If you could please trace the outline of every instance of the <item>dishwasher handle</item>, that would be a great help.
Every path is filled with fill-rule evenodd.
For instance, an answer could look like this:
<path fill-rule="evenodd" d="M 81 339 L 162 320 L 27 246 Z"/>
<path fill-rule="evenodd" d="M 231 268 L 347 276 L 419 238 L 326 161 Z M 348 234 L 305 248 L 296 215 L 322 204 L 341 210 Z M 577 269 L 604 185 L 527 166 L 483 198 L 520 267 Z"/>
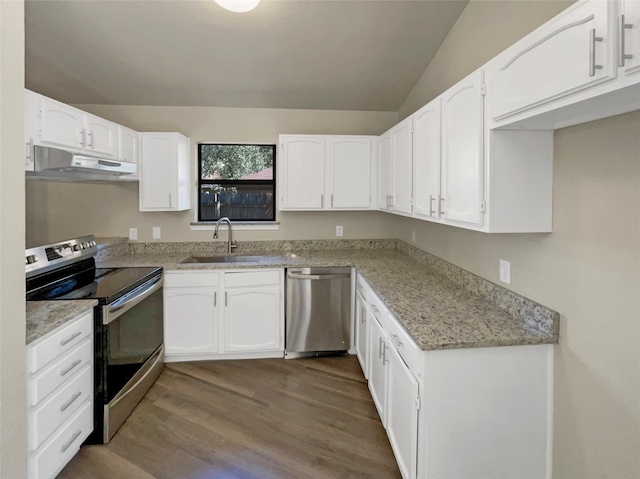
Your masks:
<path fill-rule="evenodd" d="M 313 280 L 328 280 L 337 279 L 350 278 L 351 274 L 349 273 L 325 274 L 307 274 L 295 273 L 287 272 L 287 279 Z"/>

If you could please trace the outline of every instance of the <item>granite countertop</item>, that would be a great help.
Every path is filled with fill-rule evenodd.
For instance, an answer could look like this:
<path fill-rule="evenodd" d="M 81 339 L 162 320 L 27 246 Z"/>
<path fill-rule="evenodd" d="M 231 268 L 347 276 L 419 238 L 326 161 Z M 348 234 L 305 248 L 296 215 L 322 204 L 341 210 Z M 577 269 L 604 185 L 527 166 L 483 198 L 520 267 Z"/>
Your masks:
<path fill-rule="evenodd" d="M 26 345 L 43 336 L 69 321 L 74 319 L 84 312 L 93 308 L 98 304 L 98 300 L 61 300 L 57 301 L 32 301 L 26 302 Z"/>
<path fill-rule="evenodd" d="M 514 304 L 507 308 L 519 314 L 513 314 L 465 288 L 406 254 L 395 249 L 344 249 L 340 250 L 308 250 L 297 252 L 249 252 L 236 254 L 261 255 L 260 261 L 245 263 L 217 263 L 213 264 L 181 263 L 191 253 L 165 252 L 125 254 L 111 257 L 99 264 L 104 267 L 143 266 L 163 266 L 165 270 L 199 270 L 296 267 L 354 266 L 386 303 L 422 350 L 428 350 L 557 343 L 558 339 L 557 314 L 539 305 L 508 291 L 505 297 Z M 548 322 L 549 312 L 553 320 Z M 503 290 L 500 286 L 494 285 L 496 289 Z"/>

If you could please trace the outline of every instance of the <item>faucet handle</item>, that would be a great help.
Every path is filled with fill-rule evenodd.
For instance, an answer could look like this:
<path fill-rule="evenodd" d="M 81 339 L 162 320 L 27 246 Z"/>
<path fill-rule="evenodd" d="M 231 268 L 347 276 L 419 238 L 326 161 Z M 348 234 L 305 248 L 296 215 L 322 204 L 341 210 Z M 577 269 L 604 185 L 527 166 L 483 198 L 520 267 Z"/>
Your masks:
<path fill-rule="evenodd" d="M 237 248 L 238 246 L 237 242 L 238 241 L 234 240 L 230 243 L 230 248 L 233 249 Z"/>

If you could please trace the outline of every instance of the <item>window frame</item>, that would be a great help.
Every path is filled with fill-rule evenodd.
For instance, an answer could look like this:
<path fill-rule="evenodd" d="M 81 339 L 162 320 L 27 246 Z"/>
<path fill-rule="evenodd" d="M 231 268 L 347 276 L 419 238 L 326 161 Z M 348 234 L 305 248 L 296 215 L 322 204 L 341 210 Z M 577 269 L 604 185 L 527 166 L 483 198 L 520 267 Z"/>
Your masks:
<path fill-rule="evenodd" d="M 218 220 L 203 220 L 201 216 L 202 212 L 201 207 L 201 191 L 203 185 L 237 186 L 272 186 L 273 196 L 273 214 L 271 218 L 253 219 L 236 219 L 230 218 L 231 221 L 250 224 L 267 223 L 277 224 L 276 211 L 276 191 L 277 185 L 276 183 L 277 145 L 269 143 L 233 143 L 211 142 L 199 142 L 197 145 L 197 189 L 196 193 L 197 205 L 197 213 L 196 220 L 198 224 L 214 223 Z M 224 179 L 206 180 L 202 178 L 202 146 L 209 145 L 240 146 L 252 146 L 271 147 L 273 152 L 272 173 L 272 179 L 268 180 L 232 180 Z"/>

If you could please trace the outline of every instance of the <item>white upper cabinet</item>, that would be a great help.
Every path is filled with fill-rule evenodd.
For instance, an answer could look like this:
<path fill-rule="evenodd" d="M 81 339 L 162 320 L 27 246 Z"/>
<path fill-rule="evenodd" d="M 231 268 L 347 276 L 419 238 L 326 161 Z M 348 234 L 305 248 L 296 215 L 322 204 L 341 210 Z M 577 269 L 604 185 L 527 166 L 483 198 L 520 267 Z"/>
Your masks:
<path fill-rule="evenodd" d="M 623 75 L 640 75 L 640 1 L 636 0 L 624 0 L 620 2 L 620 10 L 617 22 L 618 46 L 618 66 L 621 70 Z"/>
<path fill-rule="evenodd" d="M 616 47 L 614 19 L 615 2 L 592 0 L 577 3 L 508 49 L 492 62 L 493 67 L 489 86 L 496 92 L 491 107 L 491 117 L 497 120 L 603 82 L 615 78 L 617 66 L 615 56 Z"/>
<path fill-rule="evenodd" d="M 124 162 L 138 164 L 138 147 L 139 143 L 138 138 L 138 132 L 118 125 L 118 160 Z M 122 179 L 133 180 L 139 180 L 139 168 L 135 174 L 129 175 Z"/>
<path fill-rule="evenodd" d="M 394 127 L 391 132 L 392 142 L 393 182 L 391 205 L 394 212 L 407 214 L 411 214 L 413 201 L 412 192 L 412 135 L 413 129 L 411 116 Z"/>
<path fill-rule="evenodd" d="M 116 124 L 93 115 L 85 114 L 84 117 L 85 121 L 86 147 L 91 153 L 97 156 L 104 156 L 112 158 L 117 158 L 117 126 Z"/>
<path fill-rule="evenodd" d="M 29 142 L 39 145 L 55 147 L 90 155 L 117 159 L 117 124 L 87 113 L 73 107 L 31 91 L 25 90 L 25 124 Z"/>
<path fill-rule="evenodd" d="M 414 216 L 432 220 L 439 219 L 441 176 L 440 168 L 441 162 L 441 98 L 439 97 L 434 100 L 416 112 L 413 116 L 413 178 Z"/>
<path fill-rule="evenodd" d="M 378 158 L 378 209 L 385 210 L 391 209 L 392 184 L 393 174 L 392 147 L 391 129 L 379 137 L 378 146 L 379 151 Z"/>
<path fill-rule="evenodd" d="M 329 137 L 326 144 L 327 149 L 326 162 L 326 184 L 330 207 L 336 209 L 351 209 L 358 208 L 369 209 L 371 205 L 371 167 L 372 139 L 368 137 L 350 137 Z"/>
<path fill-rule="evenodd" d="M 371 208 L 372 156 L 373 143 L 371 137 L 361 136 L 281 135 L 280 139 L 282 158 L 280 172 L 280 210 L 354 210 Z"/>
<path fill-rule="evenodd" d="M 179 133 L 140 133 L 141 151 L 140 166 L 140 211 L 182 211 L 190 208 L 190 188 L 189 139 Z"/>
<path fill-rule="evenodd" d="M 482 70 L 478 70 L 457 84 L 442 95 L 442 179 L 441 216 L 449 221 L 468 223 L 481 226 L 483 222 L 483 158 L 483 81 Z"/>
<path fill-rule="evenodd" d="M 319 136 L 288 136 L 281 136 L 281 182 L 280 186 L 281 194 L 280 209 L 297 209 L 301 210 L 318 209 L 323 209 L 325 202 L 325 137 Z"/>

